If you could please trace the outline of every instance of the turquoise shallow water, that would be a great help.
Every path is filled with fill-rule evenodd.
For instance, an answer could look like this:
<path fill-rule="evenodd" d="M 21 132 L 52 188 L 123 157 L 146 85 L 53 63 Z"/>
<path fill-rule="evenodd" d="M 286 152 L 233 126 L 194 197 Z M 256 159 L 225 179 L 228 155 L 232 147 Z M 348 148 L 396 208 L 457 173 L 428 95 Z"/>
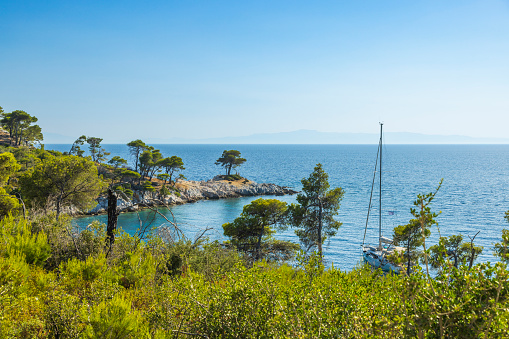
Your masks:
<path fill-rule="evenodd" d="M 476 239 L 476 244 L 485 246 L 481 261 L 495 261 L 492 252 L 493 244 L 501 239 L 501 229 L 509 227 L 503 216 L 505 211 L 509 209 L 509 145 L 385 145 L 384 150 L 384 163 L 383 204 L 382 208 L 384 233 L 390 237 L 393 227 L 408 222 L 411 216 L 409 210 L 418 193 L 426 193 L 434 190 L 442 177 L 445 181 L 432 206 L 433 211 L 443 211 L 438 218 L 441 235 L 463 234 L 466 239 L 480 231 Z M 177 155 L 183 159 L 186 167 L 185 176 L 192 180 L 205 180 L 222 173 L 221 168 L 213 164 L 225 149 L 238 149 L 248 161 L 238 170 L 241 175 L 258 182 L 268 182 L 300 189 L 300 180 L 311 173 L 316 163 L 321 162 L 328 173 L 331 186 L 344 188 L 345 192 L 338 219 L 344 223 L 337 235 L 326 244 L 325 254 L 328 262 L 342 269 L 352 269 L 360 261 L 360 245 L 363 235 L 377 145 L 156 145 L 165 156 Z M 232 220 L 240 214 L 243 206 L 255 198 L 212 200 L 172 207 L 177 223 L 191 239 L 204 228 L 213 228 L 207 233 L 211 239 L 223 240 L 221 224 Z M 136 213 L 126 213 L 119 216 L 119 225 L 129 232 L 133 232 L 140 223 Z M 104 145 L 107 151 L 129 159 L 127 147 L 123 145 Z M 378 229 L 376 216 L 368 228 L 369 242 L 375 243 Z M 106 221 L 105 216 L 77 218 L 76 224 L 84 225 L 95 219 Z M 279 238 L 298 242 L 291 229 L 277 234 Z M 47 149 L 68 150 L 71 145 L 46 145 Z M 429 243 L 436 243 L 438 232 L 434 227 Z M 288 202 L 295 202 L 295 196 L 276 197 Z M 141 214 L 141 220 L 151 220 L 148 211 Z M 162 217 L 152 221 L 154 225 L 164 224 Z M 376 207 L 372 213 L 375 217 L 379 211 Z M 395 211 L 394 215 L 389 215 L 389 211 Z"/>

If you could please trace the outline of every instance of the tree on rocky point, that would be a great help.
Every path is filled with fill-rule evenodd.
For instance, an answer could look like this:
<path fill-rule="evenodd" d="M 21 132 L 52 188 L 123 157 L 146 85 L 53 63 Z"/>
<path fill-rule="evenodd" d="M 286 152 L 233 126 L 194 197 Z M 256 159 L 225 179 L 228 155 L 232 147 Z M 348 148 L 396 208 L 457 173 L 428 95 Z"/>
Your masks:
<path fill-rule="evenodd" d="M 92 137 L 88 137 L 86 141 L 89 145 L 89 150 L 92 157 L 92 160 L 99 163 L 106 160 L 106 156 L 110 154 L 111 153 L 106 152 L 104 148 L 103 149 L 100 143 L 101 143 L 103 139 L 102 138 Z"/>
<path fill-rule="evenodd" d="M 132 141 L 127 144 L 129 151 L 131 155 L 135 160 L 135 171 L 138 172 L 139 160 L 139 158 L 142 152 L 148 149 L 148 147 L 142 140 L 138 139 L 133 141 Z"/>
<path fill-rule="evenodd" d="M 230 175 L 232 169 L 233 169 L 241 165 L 245 162 L 246 162 L 246 159 L 240 157 L 241 153 L 237 150 L 224 150 L 221 157 L 216 160 L 215 164 L 224 167 L 226 171 L 226 175 Z"/>
<path fill-rule="evenodd" d="M 177 172 L 183 170 L 185 170 L 184 164 L 181 158 L 177 156 L 171 156 L 160 160 L 160 164 L 161 166 L 169 177 L 169 182 L 171 185 L 173 175 Z"/>
<path fill-rule="evenodd" d="M 108 161 L 108 163 L 112 165 L 115 169 L 117 169 L 127 164 L 127 160 L 124 159 L 119 156 L 114 156 L 113 158 Z"/>
<path fill-rule="evenodd" d="M 28 138 L 36 138 L 42 141 L 42 133 L 40 133 L 40 128 L 33 128 L 29 130 L 30 126 L 38 126 L 31 124 L 39 120 L 34 116 L 32 116 L 26 112 L 21 110 L 16 110 L 10 113 L 1 113 L 2 117 L 0 120 L 0 125 L 8 130 L 11 140 L 11 145 L 13 140 L 14 141 L 13 145 L 16 146 L 22 145 L 22 144 L 32 140 L 27 140 L 27 129 L 29 132 Z"/>
<path fill-rule="evenodd" d="M 74 141 L 69 152 L 69 155 L 75 155 L 81 157 L 82 157 L 85 152 L 86 151 L 82 150 L 80 146 L 83 146 L 87 139 L 88 138 L 84 135 L 82 135 Z"/>

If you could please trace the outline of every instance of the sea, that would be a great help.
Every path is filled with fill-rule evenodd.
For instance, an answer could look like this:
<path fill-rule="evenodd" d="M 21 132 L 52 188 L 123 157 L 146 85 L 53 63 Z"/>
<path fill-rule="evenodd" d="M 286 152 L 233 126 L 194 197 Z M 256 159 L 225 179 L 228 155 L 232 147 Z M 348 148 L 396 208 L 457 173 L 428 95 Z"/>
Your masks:
<path fill-rule="evenodd" d="M 477 262 L 496 262 L 497 258 L 493 256 L 493 245 L 501 240 L 502 229 L 509 229 L 509 224 L 504 218 L 505 211 L 509 210 L 509 145 L 388 145 L 383 146 L 382 189 L 382 231 L 385 236 L 392 237 L 394 227 L 405 224 L 412 218 L 410 211 L 418 194 L 424 194 L 435 191 L 442 177 L 443 183 L 431 205 L 431 211 L 439 213 L 437 226 L 433 226 L 427 246 L 436 244 L 440 235 L 445 236 L 461 234 L 468 241 L 475 236 L 474 244 L 485 248 Z M 345 191 L 337 218 L 342 224 L 336 235 L 325 241 L 324 252 L 327 265 L 349 271 L 359 264 L 362 258 L 360 249 L 364 235 L 378 145 L 232 145 L 204 144 L 182 145 L 151 145 L 160 150 L 164 157 L 175 155 L 182 158 L 186 169 L 182 172 L 188 180 L 208 180 L 217 175 L 224 173 L 224 169 L 214 164 L 224 150 L 237 149 L 247 161 L 235 171 L 242 176 L 259 183 L 272 183 L 301 191 L 301 180 L 309 176 L 316 164 L 321 163 L 328 174 L 331 188 L 340 187 Z M 243 206 L 259 197 L 245 197 L 232 199 L 206 200 L 159 210 L 168 218 L 174 221 L 186 237 L 192 240 L 204 233 L 211 240 L 225 241 L 221 225 L 233 220 L 241 214 Z M 117 224 L 132 235 L 141 225 L 153 227 L 168 226 L 168 221 L 148 210 L 138 213 L 122 213 Z M 365 242 L 369 244 L 378 244 L 378 189 L 378 178 L 375 185 L 374 201 L 367 227 Z M 133 161 L 125 144 L 104 144 L 105 150 L 111 153 L 110 158 L 116 155 L 123 157 L 132 165 Z M 84 227 L 95 220 L 106 223 L 106 216 L 88 216 L 76 218 L 72 221 L 79 227 Z M 299 243 L 293 228 L 277 231 L 275 238 Z M 72 145 L 45 145 L 46 149 L 68 151 Z M 297 202 L 295 194 L 268 198 L 276 198 L 289 203 Z"/>

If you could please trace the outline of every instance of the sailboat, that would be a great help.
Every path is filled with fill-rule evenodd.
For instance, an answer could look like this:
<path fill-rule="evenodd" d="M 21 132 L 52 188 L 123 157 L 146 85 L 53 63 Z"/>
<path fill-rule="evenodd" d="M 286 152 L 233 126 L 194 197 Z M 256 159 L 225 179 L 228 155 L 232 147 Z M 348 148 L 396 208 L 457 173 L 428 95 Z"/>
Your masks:
<path fill-rule="evenodd" d="M 369 264 L 372 268 L 376 269 L 380 268 L 385 272 L 390 272 L 399 273 L 402 267 L 392 263 L 386 258 L 396 250 L 401 253 L 405 248 L 394 246 L 392 239 L 382 236 L 382 147 L 383 123 L 380 123 L 380 137 L 372 185 L 364 235 L 363 242 L 361 246 L 364 261 Z M 376 179 L 377 169 L 378 167 L 379 181 L 379 226 L 378 245 L 376 246 L 365 245 L 366 234 L 372 202 L 374 185 Z"/>

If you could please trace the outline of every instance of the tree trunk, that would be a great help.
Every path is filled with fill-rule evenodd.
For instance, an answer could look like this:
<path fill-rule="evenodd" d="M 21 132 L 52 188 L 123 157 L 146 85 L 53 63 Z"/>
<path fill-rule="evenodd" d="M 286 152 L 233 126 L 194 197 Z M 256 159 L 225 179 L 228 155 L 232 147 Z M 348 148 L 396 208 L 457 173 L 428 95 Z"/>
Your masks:
<path fill-rule="evenodd" d="M 108 190 L 108 207 L 107 211 L 108 215 L 107 232 L 107 245 L 111 247 L 114 242 L 114 233 L 117 227 L 118 212 L 117 211 L 117 196 L 110 187 Z"/>
<path fill-rule="evenodd" d="M 410 238 L 407 242 L 407 255 L 408 259 L 407 266 L 407 275 L 410 275 L 411 260 L 410 253 Z"/>
<path fill-rule="evenodd" d="M 260 260 L 260 254 L 261 240 L 264 232 L 264 228 L 262 225 L 262 229 L 258 237 L 258 241 L 256 247 L 256 254 L 255 256 L 256 260 Z"/>
<path fill-rule="evenodd" d="M 61 203 L 60 198 L 57 198 L 56 205 L 56 218 L 57 222 L 59 220 L 60 208 Z"/>
<path fill-rule="evenodd" d="M 318 252 L 320 259 L 321 262 L 322 260 L 322 254 L 323 256 L 322 249 L 322 229 L 323 223 L 322 225 L 322 220 L 323 208 L 322 203 L 320 200 L 319 207 L 319 216 L 318 235 Z"/>

